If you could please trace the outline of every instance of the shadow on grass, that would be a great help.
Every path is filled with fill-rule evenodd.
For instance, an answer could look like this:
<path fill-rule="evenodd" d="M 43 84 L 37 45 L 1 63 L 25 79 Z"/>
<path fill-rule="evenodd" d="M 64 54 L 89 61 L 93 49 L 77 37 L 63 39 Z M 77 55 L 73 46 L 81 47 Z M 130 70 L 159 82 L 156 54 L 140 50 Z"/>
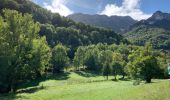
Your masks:
<path fill-rule="evenodd" d="M 41 86 L 36 86 L 38 87 L 34 87 L 23 89 L 22 90 L 15 92 L 18 93 L 33 93 L 46 88 L 47 87 Z"/>
<path fill-rule="evenodd" d="M 47 77 L 37 78 L 38 79 L 28 81 L 20 84 L 21 85 L 17 88 L 19 89 L 23 89 L 31 87 L 33 87 L 29 89 L 31 90 L 27 90 L 25 91 L 28 91 L 29 94 L 29 91 L 31 92 L 30 93 L 33 91 L 37 91 L 41 89 L 42 89 L 44 88 L 40 88 L 39 84 L 42 82 L 46 81 L 47 80 L 66 80 L 70 78 L 69 75 L 71 73 L 67 72 L 66 73 L 62 73 L 51 75 Z"/>
<path fill-rule="evenodd" d="M 120 80 L 118 79 L 111 79 L 112 81 L 117 82 Z"/>
<path fill-rule="evenodd" d="M 76 71 L 75 73 L 81 76 L 86 77 L 94 77 L 99 76 L 99 74 L 95 72 L 89 71 Z"/>
<path fill-rule="evenodd" d="M 60 73 L 56 74 L 46 77 L 46 80 L 66 80 L 70 78 L 69 76 L 70 72 L 66 72 L 64 73 Z"/>
<path fill-rule="evenodd" d="M 18 96 L 14 93 L 10 93 L 6 94 L 0 94 L 0 100 L 12 100 L 19 99 L 23 99 L 23 97 L 22 96 Z"/>
<path fill-rule="evenodd" d="M 119 80 L 124 81 L 132 81 L 128 78 L 119 78 Z"/>
<path fill-rule="evenodd" d="M 61 73 L 53 75 L 47 76 L 49 77 L 44 77 L 33 80 L 32 80 L 22 83 L 19 84 L 18 91 L 16 93 L 12 93 L 0 94 L 0 100 L 8 100 L 23 99 L 29 99 L 23 96 L 18 95 L 16 94 L 23 93 L 34 93 L 47 88 L 48 87 L 42 86 L 44 85 L 40 86 L 41 81 L 42 82 L 48 80 L 66 80 L 70 78 L 69 75 L 71 73 L 67 72 L 65 73 Z"/>

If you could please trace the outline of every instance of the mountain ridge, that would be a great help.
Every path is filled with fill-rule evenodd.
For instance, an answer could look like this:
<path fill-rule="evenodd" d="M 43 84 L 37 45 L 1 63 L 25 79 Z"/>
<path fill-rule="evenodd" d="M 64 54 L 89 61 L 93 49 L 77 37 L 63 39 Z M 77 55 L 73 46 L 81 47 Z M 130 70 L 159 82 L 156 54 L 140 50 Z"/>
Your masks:
<path fill-rule="evenodd" d="M 69 15 L 67 17 L 77 22 L 81 22 L 89 25 L 100 27 L 108 28 L 114 30 L 114 31 L 119 33 L 123 33 L 128 30 L 128 28 L 132 25 L 137 22 L 137 21 L 132 18 L 129 16 L 115 16 L 117 15 L 113 16 L 100 15 L 96 14 L 92 15 L 88 14 L 77 13 Z"/>
<path fill-rule="evenodd" d="M 124 34 L 124 38 L 125 37 L 133 43 L 139 45 L 144 45 L 148 42 L 152 44 L 154 48 L 159 49 L 170 50 L 170 14 L 168 13 L 164 13 L 160 11 L 156 11 L 151 17 L 145 20 L 142 20 L 136 23 L 130 27 L 130 31 Z"/>

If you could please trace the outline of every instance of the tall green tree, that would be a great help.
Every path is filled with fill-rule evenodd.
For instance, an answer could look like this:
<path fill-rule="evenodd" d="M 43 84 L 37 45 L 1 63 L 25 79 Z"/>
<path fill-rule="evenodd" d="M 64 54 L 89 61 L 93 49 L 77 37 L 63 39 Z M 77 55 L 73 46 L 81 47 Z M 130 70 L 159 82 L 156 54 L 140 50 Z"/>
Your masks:
<path fill-rule="evenodd" d="M 98 58 L 99 50 L 92 45 L 93 46 L 89 46 L 87 51 L 86 52 L 84 59 L 84 65 L 87 66 L 87 70 L 99 71 L 100 70 L 98 66 Z"/>
<path fill-rule="evenodd" d="M 103 76 L 105 76 L 108 81 L 109 74 L 110 76 L 111 73 L 111 69 L 112 71 L 110 63 L 106 62 L 103 64 L 103 68 L 102 71 Z"/>
<path fill-rule="evenodd" d="M 43 68 L 43 70 L 39 71 L 40 72 L 44 72 L 44 68 L 43 66 L 46 66 L 49 60 L 48 59 L 50 58 L 46 57 L 49 53 L 49 48 L 45 42 L 42 42 L 46 40 L 44 39 L 39 39 L 38 33 L 39 31 L 39 24 L 34 22 L 31 15 L 27 14 L 22 14 L 16 11 L 12 10 L 5 9 L 4 11 L 3 9 L 3 18 L 0 17 L 0 28 L 1 26 L 0 33 L 0 47 L 1 45 L 0 54 L 0 66 L 2 70 L 0 70 L 0 73 L 2 73 L 0 77 L 0 92 L 2 89 L 2 92 L 15 91 L 19 83 L 34 78 L 34 74 L 32 73 L 37 73 L 33 68 L 35 65 L 37 69 L 39 69 Z M 39 44 L 35 41 L 42 41 Z M 43 50 L 45 46 L 48 50 Z M 41 47 L 36 47 L 36 45 L 39 45 Z M 35 53 L 35 51 L 39 52 L 41 53 Z M 32 62 L 36 62 L 36 64 L 34 63 Z M 35 59 L 40 59 L 38 60 Z"/>
<path fill-rule="evenodd" d="M 140 49 L 135 52 L 131 55 L 129 55 L 129 64 L 128 62 L 127 67 L 130 77 L 135 78 L 139 78 L 144 80 L 148 83 L 150 83 L 152 78 L 157 77 L 158 73 L 160 73 L 161 70 L 157 59 L 154 54 L 151 46 L 147 45 L 142 49 Z"/>
<path fill-rule="evenodd" d="M 100 58 L 99 63 L 99 64 L 102 68 L 103 77 L 104 76 L 106 76 L 107 81 L 108 80 L 108 76 L 111 75 L 112 71 L 112 69 L 111 64 L 113 60 L 112 56 L 113 52 L 109 50 L 105 50 L 107 51 L 103 51 L 100 53 L 99 60 Z"/>
<path fill-rule="evenodd" d="M 112 73 L 115 77 L 115 80 L 117 80 L 116 76 L 117 78 L 117 75 L 122 75 L 124 77 L 125 72 L 124 71 L 124 66 L 123 66 L 125 62 L 123 59 L 123 56 L 119 53 L 113 53 L 113 60 L 111 65 L 112 67 Z"/>
<path fill-rule="evenodd" d="M 69 62 L 69 58 L 67 54 L 68 48 L 67 48 L 61 44 L 59 44 L 55 46 L 52 51 L 52 59 L 53 69 L 54 73 L 57 73 L 63 71 L 64 67 L 68 66 Z"/>
<path fill-rule="evenodd" d="M 23 14 L 16 12 L 18 11 L 9 10 L 5 9 L 3 14 L 5 22 L 8 26 L 8 27 L 2 37 L 4 37 L 5 38 L 4 43 L 6 43 L 10 46 L 7 47 L 9 47 L 7 51 L 4 51 L 9 54 L 7 55 L 2 55 L 6 57 L 7 57 L 6 66 L 4 66 L 8 71 L 5 76 L 6 77 L 6 81 L 9 87 L 13 92 L 14 90 L 15 92 L 17 83 L 21 81 L 19 80 L 24 80 L 26 75 L 27 75 L 27 69 L 29 69 L 29 65 L 25 63 L 23 63 L 23 61 L 22 56 L 28 51 L 24 51 L 25 47 L 30 47 L 29 50 L 31 47 L 33 38 L 37 38 L 39 29 L 39 25 L 32 20 L 32 16 L 28 14 L 21 15 Z"/>
<path fill-rule="evenodd" d="M 33 44 L 30 54 L 28 53 L 29 58 L 30 56 L 29 60 L 27 58 L 27 62 L 28 61 L 30 61 L 30 65 L 32 69 L 32 70 L 34 73 L 36 78 L 42 77 L 42 76 L 45 72 L 46 70 L 51 69 L 51 58 L 52 56 L 51 49 L 48 45 L 45 37 L 41 37 L 43 38 L 35 39 L 33 40 Z"/>
<path fill-rule="evenodd" d="M 80 68 L 80 66 L 84 66 L 84 62 L 85 58 L 84 59 L 86 52 L 86 48 L 84 47 L 79 47 L 75 53 L 75 55 L 73 61 L 74 65 L 76 68 L 76 70 L 79 70 Z"/>
<path fill-rule="evenodd" d="M 143 79 L 148 83 L 150 83 L 152 78 L 156 77 L 157 73 L 159 73 L 160 70 L 159 65 L 156 58 L 153 56 L 148 56 L 144 57 L 142 60 L 141 58 L 140 66 L 141 66 L 140 70 L 140 74 Z"/>

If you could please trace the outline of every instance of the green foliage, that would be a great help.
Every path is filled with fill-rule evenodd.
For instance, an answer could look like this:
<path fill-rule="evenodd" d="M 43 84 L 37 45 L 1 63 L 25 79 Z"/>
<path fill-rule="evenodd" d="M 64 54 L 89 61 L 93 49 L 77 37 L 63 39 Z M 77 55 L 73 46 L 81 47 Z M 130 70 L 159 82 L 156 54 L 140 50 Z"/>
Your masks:
<path fill-rule="evenodd" d="M 46 39 L 45 37 L 41 37 L 43 38 L 33 40 L 33 48 L 32 46 L 31 54 L 27 54 L 26 56 L 31 57 L 25 61 L 30 61 L 30 67 L 32 67 L 32 71 L 33 69 L 35 75 L 37 76 L 35 77 L 40 77 L 44 74 L 46 70 L 50 69 L 51 65 L 50 60 L 51 62 L 52 53 L 51 55 L 51 50 L 47 44 Z"/>
<path fill-rule="evenodd" d="M 61 44 L 59 44 L 55 46 L 52 51 L 52 59 L 53 69 L 54 73 L 63 71 L 64 67 L 68 66 L 69 62 L 69 59 L 67 54 L 68 48 L 67 48 Z"/>
<path fill-rule="evenodd" d="M 76 68 L 78 68 L 81 66 L 86 66 L 87 70 L 91 70 L 99 72 L 103 74 L 104 76 L 111 75 L 111 74 L 115 76 L 115 80 L 117 75 L 122 75 L 123 77 L 128 74 L 129 77 L 133 79 L 138 79 L 138 78 L 142 79 L 147 80 L 147 78 L 151 79 L 152 78 L 161 78 L 167 76 L 166 61 L 166 59 L 164 55 L 165 53 L 153 50 L 151 46 L 149 44 L 144 47 L 135 46 L 129 45 L 122 45 L 124 44 L 118 45 L 114 45 L 98 44 L 96 45 L 82 46 L 78 48 L 75 54 L 74 61 Z M 151 63 L 150 64 L 150 65 L 148 64 L 147 60 Z M 151 56 L 150 60 L 149 58 L 147 59 L 148 55 L 150 58 Z M 141 72 L 143 71 L 147 73 L 145 73 Z M 149 69 L 145 69 L 145 67 L 147 68 Z M 154 66 L 150 66 L 151 65 L 153 65 Z M 152 73 L 150 72 L 151 70 L 152 72 Z M 148 74 L 147 72 L 148 70 Z"/>
<path fill-rule="evenodd" d="M 137 51 L 133 53 L 135 54 L 130 55 L 129 58 L 130 60 L 128 64 L 127 63 L 128 72 L 130 76 L 131 77 L 136 79 L 139 78 L 143 79 L 148 83 L 150 83 L 152 78 L 157 77 L 157 75 L 159 75 L 161 71 L 160 66 L 157 59 L 153 54 L 152 49 L 151 50 L 150 46 L 146 46 L 146 47 L 141 50 L 143 51 Z"/>
<path fill-rule="evenodd" d="M 118 75 L 123 75 L 124 77 L 124 72 L 123 63 L 124 63 L 122 55 L 119 53 L 113 53 L 113 60 L 111 64 L 112 68 L 112 73 L 115 77 L 115 80 L 117 80 L 116 77 Z"/>
<path fill-rule="evenodd" d="M 140 26 L 136 27 L 129 32 L 123 35 L 126 37 L 127 37 L 129 41 L 135 44 L 144 46 L 145 44 L 149 42 L 151 44 L 152 44 L 155 49 L 159 49 L 170 50 L 170 32 L 168 30 L 161 28 L 157 28 L 146 26 Z"/>
<path fill-rule="evenodd" d="M 99 50 L 96 48 L 88 48 L 90 49 L 86 51 L 84 63 L 86 67 L 87 65 L 87 69 L 90 70 L 95 70 L 93 71 L 99 70 L 98 65 L 98 56 Z"/>
<path fill-rule="evenodd" d="M 157 74 L 160 70 L 159 71 L 159 66 L 157 62 L 157 59 L 155 57 L 151 56 L 147 56 L 141 60 L 141 66 L 142 64 L 140 73 L 142 77 L 146 80 L 146 82 L 150 83 L 152 78 L 157 75 Z"/>
<path fill-rule="evenodd" d="M 2 76 L 0 76 L 0 83 L 6 86 L 2 86 L 0 90 L 2 92 L 15 91 L 18 84 L 19 83 L 24 81 L 28 79 L 32 79 L 38 76 L 33 74 L 33 73 L 37 74 L 38 72 L 40 77 L 45 70 L 45 66 L 49 63 L 50 55 L 50 49 L 47 44 L 45 38 L 39 39 L 38 38 L 39 24 L 34 22 L 31 15 L 27 14 L 21 15 L 23 14 L 16 12 L 18 11 L 4 9 L 6 10 L 3 10 L 3 18 L 0 18 L 0 25 L 1 29 L 0 34 L 1 35 L 0 42 L 1 49 L 0 52 L 0 66 L 2 70 L 0 72 Z"/>
<path fill-rule="evenodd" d="M 102 69 L 102 73 L 104 77 L 105 75 L 108 81 L 108 76 L 111 75 L 112 71 L 111 63 L 113 59 L 112 60 L 112 56 L 113 52 L 109 50 L 105 50 L 107 51 L 103 51 L 100 53 L 99 60 L 100 63 L 99 63 Z"/>
<path fill-rule="evenodd" d="M 93 45 L 82 47 L 80 47 L 78 48 L 76 53 L 75 54 L 74 63 L 75 61 L 76 67 L 77 67 L 81 65 L 82 66 L 86 66 L 87 68 L 87 70 L 93 70 L 98 72 L 102 72 L 104 76 L 106 75 L 110 75 L 117 71 L 120 72 L 115 74 L 117 75 L 119 74 L 122 75 L 126 74 L 124 72 L 124 70 L 123 65 L 125 61 L 123 59 L 122 55 L 118 53 L 114 53 L 115 55 L 114 57 L 113 52 L 115 49 L 112 51 L 113 50 L 109 48 L 113 46 L 112 45 L 108 47 L 108 45 L 104 44 L 96 44 L 98 45 Z M 121 66 L 119 68 L 120 70 L 115 69 L 111 67 L 113 61 L 118 62 Z M 115 68 L 118 67 L 116 64 Z M 114 69 L 114 71 L 112 70 Z M 109 69 L 109 73 L 108 71 Z M 119 55 L 116 55 L 117 54 Z"/>
<path fill-rule="evenodd" d="M 93 70 L 99 72 L 101 71 L 104 65 L 104 63 L 108 63 L 109 61 L 109 64 L 112 60 L 112 51 L 108 50 L 103 50 L 106 49 L 107 45 L 97 44 L 99 45 L 94 46 L 96 45 L 91 45 L 83 47 L 83 46 L 78 48 L 76 53 L 75 54 L 74 61 L 76 65 L 76 67 L 81 66 L 79 65 L 84 66 L 86 66 L 87 70 Z"/>
<path fill-rule="evenodd" d="M 108 80 L 108 76 L 111 74 L 111 70 L 112 70 L 109 63 L 107 62 L 105 62 L 103 66 L 102 73 L 104 77 L 105 75 L 107 80 Z"/>
<path fill-rule="evenodd" d="M 6 58 L 6 61 L 1 62 L 3 63 L 6 62 L 2 67 L 6 68 L 5 76 L 1 76 L 7 78 L 4 80 L 15 92 L 15 86 L 19 81 L 20 80 L 25 79 L 23 78 L 27 76 L 27 69 L 29 69 L 27 64 L 21 64 L 23 63 L 23 59 L 22 58 L 30 48 L 29 48 L 32 44 L 32 39 L 36 38 L 39 28 L 38 29 L 38 24 L 33 22 L 31 16 L 27 14 L 23 15 L 17 12 L 18 11 L 7 10 L 3 10 L 4 14 L 4 18 L 5 22 L 4 22 L 7 26 L 7 27 L 1 36 L 3 38 L 2 45 L 2 47 L 5 43 L 7 46 L 4 46 L 5 48 L 1 48 L 5 50 L 0 56 Z M 28 47 L 28 48 L 26 51 L 25 49 Z M 4 49 L 8 49 L 6 50 Z"/>
<path fill-rule="evenodd" d="M 73 61 L 74 65 L 76 68 L 76 70 L 79 70 L 81 65 L 82 66 L 83 66 L 85 61 L 83 60 L 85 60 L 84 56 L 85 58 L 86 48 L 82 47 L 79 47 L 75 53 L 75 55 Z"/>

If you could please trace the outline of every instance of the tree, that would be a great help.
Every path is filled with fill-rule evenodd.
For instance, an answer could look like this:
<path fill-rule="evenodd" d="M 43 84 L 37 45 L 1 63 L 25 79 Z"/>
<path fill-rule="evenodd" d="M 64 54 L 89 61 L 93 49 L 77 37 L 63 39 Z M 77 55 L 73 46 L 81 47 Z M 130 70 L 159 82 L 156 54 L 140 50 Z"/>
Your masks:
<path fill-rule="evenodd" d="M 135 79 L 139 78 L 144 80 L 148 83 L 150 83 L 152 78 L 157 77 L 157 73 L 161 72 L 163 70 L 161 70 L 159 65 L 157 61 L 157 59 L 153 53 L 153 51 L 151 47 L 152 46 L 147 45 L 142 49 L 140 49 L 134 52 L 132 53 L 134 54 L 129 55 L 129 63 L 127 65 L 127 69 L 130 76 L 130 77 Z"/>
<path fill-rule="evenodd" d="M 0 48 L 1 46 L 0 53 L 0 68 L 3 70 L 0 70 L 0 75 L 1 73 L 0 80 L 0 92 L 2 91 L 3 92 L 16 91 L 17 87 L 18 84 L 27 80 L 35 78 L 36 75 L 33 73 L 43 73 L 45 70 L 45 66 L 49 65 L 50 53 L 50 49 L 47 44 L 45 38 L 40 39 L 38 35 L 39 29 L 39 24 L 34 22 L 31 15 L 18 13 L 17 11 L 4 9 L 6 10 L 3 10 L 3 14 L 4 18 L 0 18 L 0 29 L 1 27 L 0 34 Z"/>
<path fill-rule="evenodd" d="M 144 57 L 142 60 L 141 58 L 141 63 L 140 74 L 144 80 L 148 83 L 150 83 L 152 78 L 155 77 L 156 77 L 157 73 L 159 73 L 160 69 L 156 58 L 153 56 L 148 56 Z"/>
<path fill-rule="evenodd" d="M 76 70 L 79 70 L 80 68 L 80 66 L 84 66 L 84 59 L 86 51 L 86 48 L 84 47 L 79 47 L 75 53 L 74 60 L 73 58 L 74 65 L 76 68 Z"/>
<path fill-rule="evenodd" d="M 5 31 L 2 36 L 4 39 L 3 44 L 8 44 L 8 50 L 5 51 L 4 55 L 0 55 L 4 57 L 8 60 L 3 62 L 7 62 L 5 67 L 7 71 L 7 73 L 5 73 L 6 80 L 5 81 L 11 91 L 15 91 L 18 83 L 26 79 L 27 76 L 30 71 L 27 70 L 31 68 L 30 67 L 23 59 L 23 55 L 26 55 L 26 52 L 30 50 L 32 45 L 32 40 L 38 37 L 39 26 L 38 23 L 34 23 L 34 22 L 31 15 L 27 14 L 21 15 L 23 14 L 16 12 L 18 11 L 4 9 L 3 11 L 5 23 L 8 27 Z M 7 54 L 9 55 L 6 55 Z"/>
<path fill-rule="evenodd" d="M 122 74 L 124 78 L 124 74 L 123 61 L 124 63 L 122 55 L 119 53 L 113 53 L 113 60 L 111 65 L 112 67 L 112 73 L 115 77 L 115 80 L 118 80 L 116 78 L 118 74 L 121 75 Z"/>
<path fill-rule="evenodd" d="M 111 70 L 112 70 L 109 63 L 107 62 L 105 62 L 103 66 L 102 72 L 104 77 L 105 75 L 107 80 L 108 80 L 108 76 L 111 74 Z"/>
<path fill-rule="evenodd" d="M 102 51 L 99 56 L 99 64 L 102 68 L 102 72 L 104 77 L 105 75 L 107 80 L 108 80 L 108 76 L 111 74 L 112 70 L 111 64 L 113 59 L 112 60 L 112 56 L 113 52 L 109 50 L 105 50 L 107 51 Z"/>
<path fill-rule="evenodd" d="M 53 71 L 54 73 L 61 72 L 64 68 L 64 67 L 68 66 L 69 62 L 69 59 L 67 55 L 68 48 L 67 48 L 61 44 L 59 44 L 55 46 L 52 51 L 52 57 Z"/>
<path fill-rule="evenodd" d="M 120 75 L 122 68 L 122 66 L 120 62 L 114 61 L 113 61 L 111 65 L 112 67 L 112 73 L 115 77 L 115 81 L 116 80 L 118 79 L 116 78 L 119 73 Z"/>
<path fill-rule="evenodd" d="M 42 76 L 45 72 L 45 71 L 51 67 L 51 63 L 50 65 L 52 54 L 51 55 L 51 51 L 50 47 L 47 44 L 46 38 L 44 37 L 43 37 L 39 39 L 35 39 L 34 38 L 33 43 L 32 49 L 30 55 L 29 53 L 26 55 L 31 56 L 29 60 L 28 58 L 27 61 L 30 61 L 30 65 L 32 69 L 32 70 L 34 73 L 36 78 L 42 77 Z"/>
<path fill-rule="evenodd" d="M 87 48 L 87 49 L 84 59 L 84 65 L 87 66 L 87 70 L 98 71 L 100 70 L 98 66 L 98 58 L 99 50 L 97 48 L 96 49 L 94 45 L 90 46 Z"/>

